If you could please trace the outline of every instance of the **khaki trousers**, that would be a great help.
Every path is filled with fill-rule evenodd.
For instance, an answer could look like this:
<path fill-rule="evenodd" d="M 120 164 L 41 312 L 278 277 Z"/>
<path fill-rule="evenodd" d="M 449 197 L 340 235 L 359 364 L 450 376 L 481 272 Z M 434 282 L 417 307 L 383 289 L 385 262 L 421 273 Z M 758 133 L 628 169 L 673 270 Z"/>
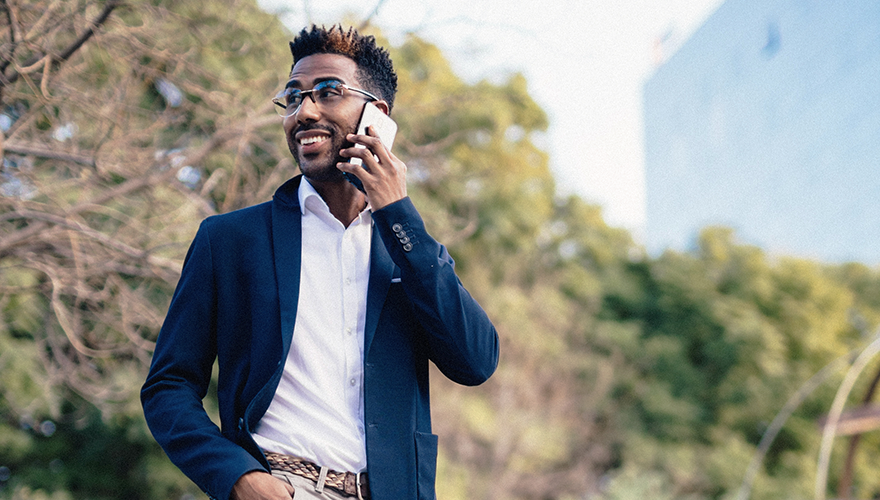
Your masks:
<path fill-rule="evenodd" d="M 321 493 L 316 491 L 317 485 L 314 481 L 297 475 L 282 471 L 272 470 L 271 475 L 287 482 L 293 486 L 295 490 L 293 500 L 309 500 L 313 499 L 324 500 L 353 500 L 355 497 L 348 496 L 330 487 L 325 487 Z"/>

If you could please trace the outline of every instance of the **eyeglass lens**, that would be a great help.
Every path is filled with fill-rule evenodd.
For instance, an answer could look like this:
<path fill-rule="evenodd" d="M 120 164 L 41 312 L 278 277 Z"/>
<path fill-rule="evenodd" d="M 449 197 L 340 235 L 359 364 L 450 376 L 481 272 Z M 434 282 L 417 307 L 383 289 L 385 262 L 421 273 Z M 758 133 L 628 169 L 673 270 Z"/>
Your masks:
<path fill-rule="evenodd" d="M 275 101 L 277 105 L 275 110 L 282 116 L 288 116 L 296 112 L 307 96 L 315 103 L 325 107 L 333 104 L 337 98 L 342 97 L 344 92 L 344 87 L 342 83 L 337 81 L 327 81 L 317 84 L 313 89 L 304 91 L 289 87 L 281 91 L 276 97 Z"/>

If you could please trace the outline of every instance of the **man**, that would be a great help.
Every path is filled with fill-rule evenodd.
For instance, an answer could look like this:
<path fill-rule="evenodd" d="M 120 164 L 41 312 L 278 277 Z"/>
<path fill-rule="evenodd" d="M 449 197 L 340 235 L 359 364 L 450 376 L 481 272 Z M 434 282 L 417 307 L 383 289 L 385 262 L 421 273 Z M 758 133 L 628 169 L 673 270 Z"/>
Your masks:
<path fill-rule="evenodd" d="M 211 497 L 223 499 L 358 498 L 390 500 L 434 498 L 437 439 L 431 432 L 428 390 L 428 359 L 453 381 L 469 385 L 481 384 L 494 372 L 498 358 L 498 337 L 488 317 L 457 280 L 449 253 L 425 231 L 422 220 L 406 194 L 405 164 L 385 147 L 372 128 L 367 135 L 354 135 L 366 101 L 389 115 L 398 83 L 387 52 L 353 30 L 313 28 L 301 32 L 291 44 L 294 62 L 287 85 L 275 100 L 281 109 L 284 134 L 302 173 L 279 188 L 272 201 L 203 221 L 187 255 L 141 396 L 149 428 L 175 464 Z M 216 358 L 218 365 L 219 430 L 202 407 Z M 360 178 L 365 194 L 345 179 L 343 171 Z M 357 156 L 362 167 L 347 162 Z"/>

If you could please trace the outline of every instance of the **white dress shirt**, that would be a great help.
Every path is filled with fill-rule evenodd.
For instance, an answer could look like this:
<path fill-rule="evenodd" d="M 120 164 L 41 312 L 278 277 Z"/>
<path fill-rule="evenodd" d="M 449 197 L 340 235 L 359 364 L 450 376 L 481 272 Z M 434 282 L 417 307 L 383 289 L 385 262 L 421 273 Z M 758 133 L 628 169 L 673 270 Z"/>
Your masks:
<path fill-rule="evenodd" d="M 363 354 L 367 291 L 369 275 L 372 220 L 369 209 L 365 209 L 347 228 L 330 213 L 328 206 L 304 177 L 298 190 L 302 214 L 302 252 L 299 299 L 292 341 L 282 377 L 271 404 L 257 426 L 254 435 L 257 444 L 265 451 L 287 454 L 306 459 L 338 471 L 360 472 L 366 469 L 363 397 Z"/>

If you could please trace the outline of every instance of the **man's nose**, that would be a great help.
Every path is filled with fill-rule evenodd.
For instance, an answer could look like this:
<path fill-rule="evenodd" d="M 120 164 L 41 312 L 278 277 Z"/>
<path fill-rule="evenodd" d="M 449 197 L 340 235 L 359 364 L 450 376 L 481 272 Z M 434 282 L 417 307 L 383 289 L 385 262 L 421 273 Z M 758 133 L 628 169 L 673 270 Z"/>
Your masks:
<path fill-rule="evenodd" d="M 308 98 L 304 98 L 297 111 L 296 112 L 296 118 L 298 122 L 303 123 L 311 121 L 317 121 L 320 116 L 319 107 L 316 103 L 312 94 L 308 94 Z"/>

